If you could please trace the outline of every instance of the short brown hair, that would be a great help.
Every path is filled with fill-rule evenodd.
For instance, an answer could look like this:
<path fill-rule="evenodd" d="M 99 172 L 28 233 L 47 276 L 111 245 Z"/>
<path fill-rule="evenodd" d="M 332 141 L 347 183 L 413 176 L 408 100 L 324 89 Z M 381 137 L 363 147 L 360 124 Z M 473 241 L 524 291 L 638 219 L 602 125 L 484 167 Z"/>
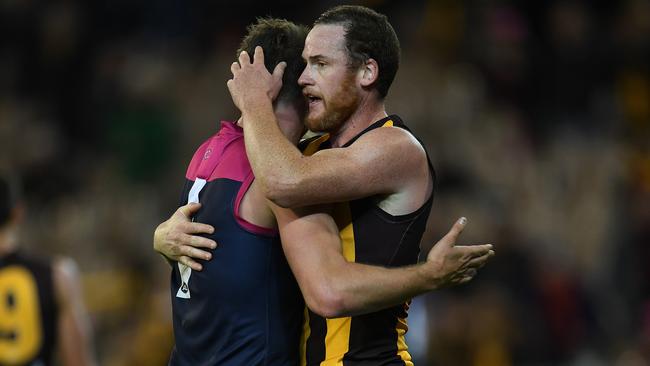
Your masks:
<path fill-rule="evenodd" d="M 357 68 L 370 58 L 374 59 L 378 63 L 379 73 L 376 86 L 381 98 L 385 98 L 398 70 L 401 50 L 399 41 L 395 32 L 385 15 L 380 14 L 373 10 L 362 6 L 348 5 L 341 5 L 328 10 L 317 19 L 314 24 L 342 25 L 345 30 L 345 41 L 350 67 Z"/>
<path fill-rule="evenodd" d="M 302 57 L 305 39 L 308 32 L 308 28 L 283 19 L 268 17 L 264 18 L 258 18 L 256 23 L 247 26 L 247 33 L 237 51 L 236 58 L 244 50 L 253 58 L 255 46 L 261 46 L 264 52 L 265 66 L 272 73 L 276 65 L 284 60 L 287 64 L 283 77 L 283 85 L 277 98 L 293 103 L 304 103 L 301 88 L 298 84 L 298 80 L 305 67 L 305 63 Z"/>

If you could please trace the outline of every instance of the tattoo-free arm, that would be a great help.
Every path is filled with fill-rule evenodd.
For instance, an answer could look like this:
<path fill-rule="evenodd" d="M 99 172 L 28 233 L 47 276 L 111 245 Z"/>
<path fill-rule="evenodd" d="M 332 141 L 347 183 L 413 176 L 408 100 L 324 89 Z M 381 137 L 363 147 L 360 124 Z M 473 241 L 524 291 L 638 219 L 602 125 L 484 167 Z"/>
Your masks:
<path fill-rule="evenodd" d="M 284 207 L 297 207 L 315 204 L 346 201 L 378 194 L 391 194 L 429 180 L 429 170 L 424 149 L 411 134 L 400 128 L 379 128 L 365 134 L 349 147 L 324 150 L 310 156 L 304 156 L 283 134 L 277 124 L 272 103 L 277 82 L 281 81 L 282 67 L 278 67 L 272 75 L 265 69 L 262 50 L 258 47 L 252 64 L 247 53 L 242 53 L 238 62 L 232 65 L 233 79 L 228 81 L 228 87 L 235 103 L 242 113 L 246 151 L 257 180 L 266 196 L 277 204 Z"/>
<path fill-rule="evenodd" d="M 429 257 L 425 263 L 399 268 L 385 268 L 346 261 L 341 246 L 338 228 L 330 215 L 322 212 L 298 212 L 294 210 L 281 208 L 270 203 L 279 225 L 283 248 L 289 264 L 297 280 L 307 304 L 311 310 L 324 317 L 340 317 L 371 312 L 402 303 L 415 296 L 444 286 L 467 282 L 475 275 L 475 271 L 492 255 L 491 245 L 471 246 L 454 246 L 455 240 L 465 224 L 458 222 L 449 234 L 439 241 L 429 254 Z"/>

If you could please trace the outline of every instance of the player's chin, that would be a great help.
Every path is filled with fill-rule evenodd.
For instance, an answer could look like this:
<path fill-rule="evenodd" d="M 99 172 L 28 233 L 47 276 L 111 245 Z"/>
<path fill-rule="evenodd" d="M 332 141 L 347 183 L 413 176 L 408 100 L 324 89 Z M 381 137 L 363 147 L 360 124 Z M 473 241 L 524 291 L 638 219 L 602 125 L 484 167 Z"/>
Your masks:
<path fill-rule="evenodd" d="M 314 132 L 324 132 L 326 131 L 323 122 L 324 119 L 322 113 L 314 113 L 314 112 L 310 110 L 306 117 L 305 121 L 305 125 L 306 125 L 308 129 Z"/>

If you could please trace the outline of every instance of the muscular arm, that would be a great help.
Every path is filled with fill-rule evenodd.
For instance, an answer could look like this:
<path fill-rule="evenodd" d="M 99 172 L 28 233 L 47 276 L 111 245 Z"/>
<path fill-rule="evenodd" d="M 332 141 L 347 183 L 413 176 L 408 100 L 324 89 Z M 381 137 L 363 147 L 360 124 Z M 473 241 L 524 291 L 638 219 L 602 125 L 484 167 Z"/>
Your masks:
<path fill-rule="evenodd" d="M 429 180 L 429 170 L 424 150 L 412 135 L 399 128 L 383 128 L 374 130 L 363 136 L 350 147 L 324 150 L 310 156 L 305 156 L 281 133 L 274 114 L 271 97 L 272 93 L 264 82 L 277 78 L 277 73 L 270 75 L 264 68 L 262 51 L 256 50 L 255 61 L 251 64 L 247 54 L 240 57 L 241 70 L 233 64 L 233 78 L 228 85 L 236 105 L 240 108 L 244 122 L 246 151 L 254 173 L 267 197 L 282 207 L 296 207 L 324 203 L 339 202 L 379 194 L 393 194 L 399 190 L 424 191 L 428 195 L 426 187 L 413 190 L 413 186 Z"/>
<path fill-rule="evenodd" d="M 58 329 L 59 351 L 62 363 L 69 366 L 83 366 L 96 365 L 93 352 L 90 324 L 86 310 L 83 302 L 78 273 L 75 264 L 69 259 L 61 259 L 54 263 L 54 281 L 59 307 Z"/>
<path fill-rule="evenodd" d="M 492 254 L 491 245 L 471 246 L 454 246 L 454 243 L 464 224 L 459 222 L 431 251 L 425 263 L 406 267 L 394 268 L 385 268 L 349 262 L 345 258 L 341 248 L 338 228 L 330 215 L 320 212 L 310 212 L 305 209 L 298 211 L 279 207 L 270 203 L 279 225 L 283 248 L 289 264 L 297 280 L 309 309 L 325 317 L 334 317 L 347 316 L 375 311 L 404 302 L 417 295 L 448 285 L 467 282 Z"/>

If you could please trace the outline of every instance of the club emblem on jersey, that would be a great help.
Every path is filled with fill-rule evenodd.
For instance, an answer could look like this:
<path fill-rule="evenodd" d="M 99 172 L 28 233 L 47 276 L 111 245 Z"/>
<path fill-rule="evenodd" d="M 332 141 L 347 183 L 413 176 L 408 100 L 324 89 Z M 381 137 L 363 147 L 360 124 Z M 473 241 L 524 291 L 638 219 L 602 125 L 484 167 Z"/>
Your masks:
<path fill-rule="evenodd" d="M 181 263 L 177 263 L 181 280 L 180 282 L 181 284 L 176 294 L 176 297 L 181 298 L 190 299 L 191 295 L 190 290 L 188 285 L 192 270 L 191 268 Z"/>
<path fill-rule="evenodd" d="M 209 148 L 205 151 L 203 158 L 203 160 L 206 160 L 210 158 L 208 157 L 210 157 L 212 153 L 212 150 L 213 149 Z"/>

